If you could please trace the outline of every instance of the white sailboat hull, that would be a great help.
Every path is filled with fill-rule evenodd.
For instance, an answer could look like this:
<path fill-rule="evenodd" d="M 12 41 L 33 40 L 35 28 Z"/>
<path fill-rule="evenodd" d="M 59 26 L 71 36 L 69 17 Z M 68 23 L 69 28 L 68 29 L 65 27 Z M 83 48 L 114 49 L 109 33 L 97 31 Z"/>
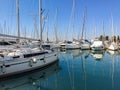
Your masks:
<path fill-rule="evenodd" d="M 57 52 L 54 52 L 50 53 L 41 55 L 28 58 L 21 58 L 10 60 L 4 60 L 6 61 L 0 60 L 0 78 L 15 74 L 17 74 L 28 71 L 44 67 L 56 61 L 58 61 L 58 57 Z"/>
<path fill-rule="evenodd" d="M 12 90 L 20 90 L 26 88 L 24 87 L 28 87 L 28 84 L 33 83 L 34 83 L 34 84 L 32 90 L 36 89 L 36 87 L 34 87 L 34 85 L 37 85 L 37 82 L 45 79 L 51 76 L 52 75 L 53 75 L 58 72 L 60 68 L 59 69 L 59 65 L 58 62 L 56 62 L 50 65 L 46 68 L 37 70 L 23 75 L 18 76 L 20 77 L 9 78 L 11 79 L 1 80 L 0 83 L 0 88 L 1 90 L 5 90 L 6 88 L 10 88 Z M 1 85 L 5 84 L 4 85 L 4 86 Z"/>
<path fill-rule="evenodd" d="M 61 44 L 60 47 L 61 50 L 66 50 L 66 47 L 65 49 L 66 45 L 67 44 Z"/>
<path fill-rule="evenodd" d="M 80 49 L 80 45 L 74 44 L 67 44 L 65 48 L 68 50 L 73 49 Z"/>
<path fill-rule="evenodd" d="M 104 47 L 91 47 L 92 50 L 97 50 L 95 51 L 104 50 Z"/>
<path fill-rule="evenodd" d="M 96 40 L 96 42 L 95 40 L 91 46 L 91 49 L 94 50 L 99 51 L 100 50 L 104 50 L 105 48 L 102 41 Z"/>
<path fill-rule="evenodd" d="M 118 50 L 118 46 L 114 43 L 110 43 L 112 44 L 108 47 L 109 50 L 113 50 L 114 51 Z"/>
<path fill-rule="evenodd" d="M 81 44 L 81 48 L 82 50 L 86 50 L 90 49 L 90 45 L 88 44 Z"/>

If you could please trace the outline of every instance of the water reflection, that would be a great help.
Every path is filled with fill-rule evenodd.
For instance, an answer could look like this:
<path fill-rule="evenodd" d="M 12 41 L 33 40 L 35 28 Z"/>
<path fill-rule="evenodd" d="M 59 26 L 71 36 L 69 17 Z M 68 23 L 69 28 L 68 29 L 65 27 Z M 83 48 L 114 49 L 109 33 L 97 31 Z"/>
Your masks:
<path fill-rule="evenodd" d="M 74 57 L 76 57 L 82 54 L 82 51 L 78 49 L 74 50 L 66 50 L 66 53 L 69 54 L 70 54 Z"/>
<path fill-rule="evenodd" d="M 119 55 L 119 52 L 118 51 L 106 50 L 107 53 L 111 55 L 116 55 L 114 56 Z"/>
<path fill-rule="evenodd" d="M 85 59 L 89 58 L 90 52 L 90 50 L 82 50 L 83 55 L 82 53 L 82 55 Z"/>
<path fill-rule="evenodd" d="M 99 60 L 103 59 L 105 51 L 104 50 L 100 51 L 86 50 L 66 50 L 66 54 L 68 54 L 73 55 L 71 56 L 75 58 L 76 57 L 85 56 L 83 57 L 88 58 L 90 54 L 95 60 Z"/>
<path fill-rule="evenodd" d="M 88 58 L 88 54 L 87 54 L 83 57 L 82 55 L 81 57 L 82 63 L 83 75 L 83 82 L 84 80 L 83 84 L 84 82 L 84 86 L 83 90 L 86 90 L 86 59 Z"/>
<path fill-rule="evenodd" d="M 103 59 L 104 55 L 104 50 L 100 50 L 102 51 L 91 51 L 91 54 L 93 57 L 94 58 L 97 60 L 99 60 Z"/>
<path fill-rule="evenodd" d="M 69 77 L 68 82 L 70 81 L 70 84 L 65 87 L 69 86 L 69 90 L 118 90 L 120 89 L 120 85 L 119 83 L 120 79 L 119 75 L 120 69 L 119 71 L 120 66 L 120 62 L 119 61 L 120 57 L 119 56 L 119 52 L 114 51 L 114 54 L 110 52 L 108 54 L 108 51 L 81 51 L 79 55 L 74 56 L 74 54 L 72 54 L 68 55 L 68 51 L 66 54 L 67 54 L 66 59 L 65 65 L 66 65 L 68 71 L 68 75 L 67 76 Z M 72 55 L 75 57 L 73 58 L 69 56 Z M 62 90 L 67 90 L 64 88 L 62 88 Z M 64 67 L 63 69 L 65 69 Z M 98 62 L 99 61 L 101 62 Z"/>
<path fill-rule="evenodd" d="M 111 62 L 111 72 L 112 84 L 112 89 L 114 90 L 114 56 L 112 56 L 111 59 L 112 59 Z"/>
<path fill-rule="evenodd" d="M 38 72 L 28 74 L 20 77 L 15 78 L 5 81 L 1 80 L 0 83 L 0 90 L 42 90 L 120 90 L 120 60 L 120 56 L 119 52 L 115 52 L 111 54 L 110 51 L 108 54 L 108 51 L 98 51 L 96 52 L 88 50 L 82 50 L 84 51 L 78 50 L 71 50 L 73 51 L 68 50 L 68 51 L 64 53 L 60 53 L 59 60 L 59 66 L 58 64 L 41 71 L 36 71 Z M 61 69 L 58 68 L 61 67 Z"/>
<path fill-rule="evenodd" d="M 55 63 L 49 66 L 48 67 L 41 70 L 41 69 L 33 71 L 34 72 L 29 72 L 29 73 L 17 76 L 4 80 L 1 79 L 0 82 L 0 90 L 39 90 L 41 89 L 50 90 L 46 87 L 42 86 L 41 81 L 43 81 L 49 77 L 56 73 L 60 70 L 58 63 L 58 62 Z"/>

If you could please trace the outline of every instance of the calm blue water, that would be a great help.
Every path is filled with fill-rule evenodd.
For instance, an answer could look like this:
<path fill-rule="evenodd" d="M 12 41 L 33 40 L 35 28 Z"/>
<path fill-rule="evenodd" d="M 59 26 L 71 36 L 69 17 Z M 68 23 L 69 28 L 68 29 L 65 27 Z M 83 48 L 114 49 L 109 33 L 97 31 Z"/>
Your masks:
<path fill-rule="evenodd" d="M 24 75 L 16 76 L 7 80 L 1 80 L 0 83 L 0 90 L 120 90 L 120 54 L 119 52 L 109 51 L 93 52 L 95 51 L 87 51 L 73 50 L 71 51 L 69 50 L 65 52 L 61 52 L 59 56 L 59 62 L 52 65 L 42 70 L 38 70 L 28 73 Z"/>

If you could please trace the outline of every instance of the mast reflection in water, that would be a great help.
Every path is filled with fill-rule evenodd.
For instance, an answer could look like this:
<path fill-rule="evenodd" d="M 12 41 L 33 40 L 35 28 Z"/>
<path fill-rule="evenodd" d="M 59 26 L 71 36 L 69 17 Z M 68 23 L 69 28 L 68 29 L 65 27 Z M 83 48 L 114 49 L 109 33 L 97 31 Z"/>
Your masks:
<path fill-rule="evenodd" d="M 71 51 L 71 54 L 70 51 L 67 53 L 61 53 L 60 58 L 60 65 L 62 68 L 62 70 L 58 73 L 63 73 L 60 75 L 64 76 L 64 80 L 65 78 L 67 79 L 63 81 L 66 82 L 59 85 L 63 87 L 64 88 L 57 89 L 60 90 L 79 90 L 120 90 L 120 75 L 119 77 L 120 69 L 120 60 L 119 62 L 120 57 L 120 53 L 115 51 L 87 51 L 83 50 L 85 51 L 80 51 L 79 55 L 75 55 L 74 51 Z M 59 83 L 61 81 L 60 79 Z"/>

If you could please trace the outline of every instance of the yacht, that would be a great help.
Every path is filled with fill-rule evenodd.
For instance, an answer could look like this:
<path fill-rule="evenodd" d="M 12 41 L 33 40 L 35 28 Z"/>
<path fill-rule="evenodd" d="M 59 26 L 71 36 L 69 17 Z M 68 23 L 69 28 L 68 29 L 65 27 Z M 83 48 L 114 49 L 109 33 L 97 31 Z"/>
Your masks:
<path fill-rule="evenodd" d="M 91 49 L 94 50 L 99 51 L 100 50 L 104 50 L 105 48 L 103 42 L 99 40 L 94 40 L 91 46 Z"/>
<path fill-rule="evenodd" d="M 74 42 L 70 41 L 66 41 L 60 45 L 61 47 L 61 49 L 68 50 L 80 49 L 80 47 L 79 42 L 72 41 Z"/>
<path fill-rule="evenodd" d="M 39 48 L 31 48 L 33 49 L 26 47 L 28 48 L 19 48 L 8 51 L 1 51 L 0 54 L 0 78 L 3 77 L 9 76 L 12 75 L 17 74 L 28 71 L 33 70 L 35 69 L 44 67 L 48 65 L 57 61 L 58 61 L 58 53 L 50 50 L 42 50 L 38 47 Z"/>
<path fill-rule="evenodd" d="M 109 50 L 116 51 L 118 50 L 118 46 L 117 41 L 116 43 L 114 39 L 116 38 L 112 38 L 109 46 L 108 47 Z M 110 37 L 115 36 L 114 33 L 113 18 L 112 16 L 111 19 L 112 24 L 111 27 L 112 25 L 111 30 L 112 34 L 111 32 L 112 36 Z"/>
<path fill-rule="evenodd" d="M 80 42 L 82 43 L 80 43 L 81 47 L 81 50 L 89 50 L 90 48 L 90 44 L 91 44 L 86 38 L 86 15 L 87 11 L 86 13 L 86 7 L 83 14 L 83 23 L 82 30 L 82 34 Z"/>
<path fill-rule="evenodd" d="M 39 82 L 40 82 L 47 79 L 48 78 L 56 74 L 60 71 L 59 63 L 57 62 L 52 64 L 49 66 L 50 67 L 40 69 L 30 72 L 14 76 L 7 78 L 3 79 L 5 80 L 1 79 L 0 80 L 0 89 L 3 90 L 22 90 L 26 89 L 24 90 L 28 89 L 29 90 L 30 88 L 34 89 L 38 88 L 38 81 Z M 43 89 L 44 85 L 39 83 L 40 86 L 39 87 L 41 89 Z"/>
<path fill-rule="evenodd" d="M 41 27 L 40 29 L 41 33 L 40 38 L 41 36 L 40 41 L 37 42 L 37 46 L 34 42 L 32 45 L 21 45 L 18 43 L 18 46 L 16 47 L 15 48 L 14 44 L 12 49 L 8 49 L 8 47 L 4 46 L 6 48 L 3 50 L 4 49 L 0 49 L 0 78 L 5 77 L 12 75 L 17 74 L 24 72 L 33 70 L 47 66 L 50 64 L 55 62 L 58 61 L 58 52 L 57 52 L 53 50 L 44 50 L 41 45 L 42 45 L 42 30 L 43 32 L 42 26 L 43 28 L 42 23 L 42 14 L 41 12 L 43 12 L 42 9 L 42 5 L 40 5 L 40 13 L 41 13 L 40 16 L 40 27 Z M 18 27 L 18 37 L 14 36 L 6 35 L 4 36 L 18 38 L 18 42 L 19 42 L 20 42 L 21 38 L 23 39 L 23 38 L 24 37 L 20 37 L 20 28 Z M 16 0 L 17 6 L 16 5 L 17 9 L 17 14 L 19 14 L 19 0 Z M 16 16 L 18 16 L 17 20 L 18 18 L 18 25 L 19 27 L 19 15 Z M 38 0 L 40 1 L 39 4 L 42 4 L 42 0 Z M 30 38 L 26 38 L 24 39 L 29 39 Z M 32 38 L 31 40 L 33 40 Z"/>
<path fill-rule="evenodd" d="M 66 43 L 66 49 L 69 50 L 80 49 L 80 47 L 79 42 L 74 42 L 76 41 L 70 42 L 70 41 Z"/>
<path fill-rule="evenodd" d="M 90 42 L 87 40 L 82 40 L 81 45 L 81 50 L 89 50 L 90 48 Z"/>
<path fill-rule="evenodd" d="M 108 48 L 110 50 L 117 51 L 118 49 L 118 45 L 114 42 L 112 42 Z"/>
<path fill-rule="evenodd" d="M 7 49 L 5 48 L 9 49 L 13 48 L 16 43 L 16 41 L 14 41 L 7 39 L 0 39 L 0 49 Z"/>
<path fill-rule="evenodd" d="M 52 49 L 57 50 L 61 47 L 60 46 L 59 43 L 55 43 L 51 42 L 47 43 L 46 42 L 42 44 L 42 48 L 48 50 Z"/>
<path fill-rule="evenodd" d="M 62 42 L 60 42 L 59 45 L 60 45 L 60 49 L 61 51 L 65 51 L 66 49 L 66 41 Z"/>

